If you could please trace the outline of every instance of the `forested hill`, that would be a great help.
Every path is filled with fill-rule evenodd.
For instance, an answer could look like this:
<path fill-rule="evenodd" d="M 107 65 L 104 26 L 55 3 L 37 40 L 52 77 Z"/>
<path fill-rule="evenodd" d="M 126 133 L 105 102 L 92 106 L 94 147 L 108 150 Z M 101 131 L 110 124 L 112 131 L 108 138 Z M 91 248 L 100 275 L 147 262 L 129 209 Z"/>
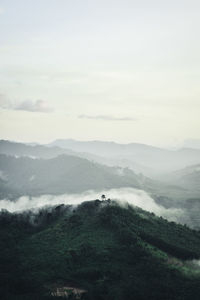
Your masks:
<path fill-rule="evenodd" d="M 56 290 L 61 293 L 67 289 L 68 299 L 76 299 L 75 291 L 79 291 L 81 299 L 98 300 L 123 300 L 127 299 L 142 300 L 171 300 L 175 299 L 190 300 L 200 300 L 200 269 L 190 262 L 200 258 L 200 233 L 187 227 L 170 222 L 137 208 L 129 206 L 123 208 L 113 201 L 96 201 L 85 202 L 77 207 L 60 205 L 54 208 L 43 209 L 37 213 L 27 212 L 20 214 L 11 214 L 5 211 L 1 212 L 0 219 L 0 292 L 3 299 L 56 299 Z"/>

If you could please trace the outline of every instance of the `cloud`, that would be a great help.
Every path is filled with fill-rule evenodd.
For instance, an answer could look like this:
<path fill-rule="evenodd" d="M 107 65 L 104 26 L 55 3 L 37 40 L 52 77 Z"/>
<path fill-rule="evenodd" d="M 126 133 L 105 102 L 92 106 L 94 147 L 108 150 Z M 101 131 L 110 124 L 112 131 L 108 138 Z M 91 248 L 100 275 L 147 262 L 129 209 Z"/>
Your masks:
<path fill-rule="evenodd" d="M 136 119 L 131 117 L 117 117 L 109 115 L 96 115 L 96 116 L 81 114 L 83 115 L 79 115 L 78 118 L 83 119 L 92 119 L 96 120 L 113 121 L 136 121 Z"/>
<path fill-rule="evenodd" d="M 42 112 L 46 113 L 51 112 L 54 110 L 50 107 L 49 107 L 47 102 L 43 100 L 37 100 L 35 101 L 25 101 L 23 102 L 14 109 L 19 110 L 20 110 L 32 112 Z"/>
<path fill-rule="evenodd" d="M 42 100 L 30 101 L 24 101 L 19 104 L 14 104 L 6 95 L 2 94 L 0 94 L 0 108 L 10 110 L 19 110 L 31 112 L 39 112 L 48 113 L 53 111 L 53 108 L 48 105 L 47 101 Z"/>
<path fill-rule="evenodd" d="M 117 201 L 122 207 L 127 207 L 127 204 L 139 207 L 147 211 L 152 212 L 169 220 L 184 224 L 189 222 L 188 221 L 187 215 L 182 209 L 172 208 L 167 209 L 162 206 L 157 204 L 145 191 L 132 188 L 121 188 L 117 189 L 113 189 L 98 191 L 99 192 L 90 190 L 80 194 L 74 194 L 52 195 L 44 195 L 37 197 L 31 197 L 25 196 L 18 198 L 15 202 L 3 198 L 0 202 L 0 210 L 5 209 L 11 212 L 30 210 L 36 210 L 42 207 L 47 206 L 52 206 L 62 204 L 68 205 L 70 204 L 75 206 L 85 201 L 91 201 L 95 199 L 100 198 L 102 194 L 104 194 L 111 199 Z"/>

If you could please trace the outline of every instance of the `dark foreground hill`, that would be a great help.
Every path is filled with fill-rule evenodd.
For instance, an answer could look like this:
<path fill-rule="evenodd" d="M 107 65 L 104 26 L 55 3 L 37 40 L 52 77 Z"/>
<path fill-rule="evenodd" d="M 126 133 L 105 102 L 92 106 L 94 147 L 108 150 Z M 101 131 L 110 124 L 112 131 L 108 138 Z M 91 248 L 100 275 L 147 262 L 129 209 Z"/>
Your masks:
<path fill-rule="evenodd" d="M 200 269 L 187 261 L 200 259 L 200 233 L 183 226 L 174 223 L 170 223 L 163 219 L 139 209 L 128 206 L 124 209 L 114 202 L 97 200 L 90 202 L 86 202 L 76 208 L 62 205 L 51 209 L 44 209 L 37 213 L 11 214 L 5 211 L 0 214 L 0 292 L 2 299 L 61 299 L 57 296 L 65 295 L 68 299 L 117 300 L 133 299 L 144 300 L 200 300 Z"/>

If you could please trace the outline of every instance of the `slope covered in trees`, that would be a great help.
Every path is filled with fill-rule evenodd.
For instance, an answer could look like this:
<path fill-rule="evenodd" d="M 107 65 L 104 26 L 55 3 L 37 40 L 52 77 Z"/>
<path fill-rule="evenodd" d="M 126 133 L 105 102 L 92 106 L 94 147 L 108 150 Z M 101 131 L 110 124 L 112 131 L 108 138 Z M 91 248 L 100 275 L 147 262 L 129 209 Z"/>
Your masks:
<path fill-rule="evenodd" d="M 96 201 L 86 202 L 76 207 L 62 205 L 52 209 L 44 209 L 37 213 L 27 212 L 23 214 L 11 214 L 5 211 L 0 214 L 0 277 L 0 292 L 4 299 L 56 299 L 51 297 L 57 288 L 70 287 L 85 291 L 82 295 L 82 299 L 103 300 L 148 299 L 157 300 L 190 299 L 197 300 L 200 296 L 200 288 L 199 284 L 200 270 L 189 264 L 188 261 L 200 259 L 200 232 L 165 220 L 143 210 L 129 206 L 122 208 L 114 201 Z M 70 298 L 76 297 L 72 292 Z"/>

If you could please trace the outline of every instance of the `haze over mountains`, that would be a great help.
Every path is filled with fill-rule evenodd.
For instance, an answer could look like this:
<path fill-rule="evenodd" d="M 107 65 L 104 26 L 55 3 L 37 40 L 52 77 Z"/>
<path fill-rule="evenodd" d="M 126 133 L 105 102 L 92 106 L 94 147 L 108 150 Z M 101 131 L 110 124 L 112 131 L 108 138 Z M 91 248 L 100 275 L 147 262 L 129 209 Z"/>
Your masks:
<path fill-rule="evenodd" d="M 57 157 L 49 159 L 34 159 L 27 157 L 19 157 L 19 158 L 8 156 L 1 154 L 0 157 L 1 175 L 1 179 L 7 187 L 9 186 L 21 195 L 30 195 L 34 196 L 44 194 L 52 194 L 77 193 L 92 189 L 99 189 L 123 187 L 133 187 L 142 188 L 142 180 L 130 170 L 99 165 L 82 158 L 66 155 L 61 155 Z"/>
<path fill-rule="evenodd" d="M 175 183 L 180 186 L 200 191 L 200 164 L 196 164 L 196 165 L 189 166 L 179 170 L 172 172 L 167 176 L 166 175 L 164 180 L 169 183 Z"/>
<path fill-rule="evenodd" d="M 46 159 L 55 157 L 62 154 L 73 155 L 89 159 L 89 160 L 112 166 L 118 166 L 131 168 L 136 173 L 143 173 L 143 175 L 154 176 L 178 170 L 193 165 L 200 163 L 200 149 L 185 148 L 181 148 L 177 150 L 171 150 L 159 148 L 143 144 L 134 143 L 128 144 L 120 144 L 113 142 L 91 141 L 86 142 L 67 139 L 69 140 L 57 140 L 48 145 L 30 144 L 17 143 L 3 140 L 0 141 L 0 153 L 2 154 L 18 156 L 28 156 L 34 158 L 44 158 Z"/>
<path fill-rule="evenodd" d="M 116 176 L 120 176 L 120 180 L 123 180 L 128 174 L 134 177 L 137 182 L 137 186 L 142 186 L 142 183 L 147 182 L 147 177 L 160 181 L 167 182 L 171 185 L 176 185 L 182 188 L 193 189 L 198 186 L 198 164 L 200 164 L 200 150 L 196 149 L 188 149 L 184 148 L 177 150 L 170 150 L 158 148 L 152 146 L 134 143 L 130 144 L 119 144 L 112 142 L 103 142 L 99 141 L 87 142 L 83 142 L 72 140 L 58 140 L 48 145 L 31 145 L 1 140 L 0 143 L 0 154 L 18 157 L 23 161 L 22 157 L 27 157 L 24 164 L 36 165 L 34 169 L 39 171 L 40 165 L 53 165 L 55 168 L 55 175 L 50 167 L 51 173 L 49 177 L 54 176 L 56 179 L 58 175 L 56 172 L 58 171 L 64 174 L 64 171 L 69 172 L 72 161 L 78 166 L 78 162 L 85 165 L 85 175 L 88 171 L 86 165 L 95 167 L 105 171 L 106 170 Z M 7 176 L 3 173 L 7 171 L 1 169 L 0 177 L 3 181 Z M 30 176 L 34 176 L 34 170 L 29 170 Z M 8 162 L 4 165 L 5 169 L 10 158 L 5 158 Z M 23 164 L 18 163 L 18 167 L 23 168 Z M 183 175 L 186 182 L 180 180 Z M 17 160 L 12 159 L 12 163 L 15 164 Z M 113 168 L 106 168 L 106 165 L 115 167 Z M 47 162 L 42 160 L 54 159 Z M 34 162 L 33 159 L 41 159 Z M 152 185 L 154 181 L 150 181 Z M 65 163 L 62 165 L 62 161 Z M 60 170 L 59 166 L 62 166 Z"/>
<path fill-rule="evenodd" d="M 105 163 L 110 164 L 117 164 L 124 167 L 126 166 L 135 169 L 134 171 L 139 171 L 146 175 L 158 175 L 161 173 L 172 171 L 183 168 L 190 165 L 195 164 L 200 162 L 200 149 L 195 149 L 183 148 L 176 150 L 171 150 L 159 148 L 143 144 L 134 143 L 128 144 L 120 144 L 113 142 L 91 141 L 85 142 L 69 139 L 67 140 L 57 140 L 48 145 L 51 146 L 57 146 L 65 149 L 69 149 L 78 152 L 85 152 L 105 158 Z"/>
<path fill-rule="evenodd" d="M 114 189 L 127 188 L 135 188 L 146 191 L 160 205 L 168 209 L 173 208 L 184 209 L 184 215 L 187 209 L 187 223 L 193 226 L 200 226 L 200 221 L 195 213 L 199 208 L 199 201 L 196 200 L 200 197 L 199 180 L 199 165 L 194 165 L 184 168 L 183 166 L 188 165 L 191 161 L 200 162 L 200 150 L 188 149 L 181 149 L 176 151 L 161 149 L 146 145 L 136 144 L 121 145 L 116 143 L 108 142 L 81 142 L 70 140 L 56 142 L 50 145 L 30 145 L 1 140 L 0 143 L 0 195 L 1 199 L 9 199 L 13 201 L 23 196 L 33 197 L 38 197 L 42 195 L 59 195 L 76 193 L 77 194 L 91 190 L 96 191 L 97 195 L 102 191 Z M 177 165 L 181 165 L 183 169 L 174 172 L 175 160 Z M 146 173 L 142 174 L 141 169 L 148 170 Z M 158 163 L 161 160 L 165 162 L 162 166 Z M 153 170 L 153 161 L 156 167 Z M 140 173 L 138 170 L 138 165 L 140 168 Z M 193 217 L 195 221 L 191 221 Z"/>
<path fill-rule="evenodd" d="M 0 140 L 0 154 L 4 154 L 18 157 L 25 156 L 33 158 L 42 158 L 47 159 L 55 157 L 62 154 L 73 154 L 73 151 L 59 148 L 58 147 L 48 148 L 38 144 L 28 144 L 13 142 L 5 140 Z"/>
<path fill-rule="evenodd" d="M 187 148 L 200 149 L 200 139 L 187 139 L 183 142 L 182 147 Z"/>

